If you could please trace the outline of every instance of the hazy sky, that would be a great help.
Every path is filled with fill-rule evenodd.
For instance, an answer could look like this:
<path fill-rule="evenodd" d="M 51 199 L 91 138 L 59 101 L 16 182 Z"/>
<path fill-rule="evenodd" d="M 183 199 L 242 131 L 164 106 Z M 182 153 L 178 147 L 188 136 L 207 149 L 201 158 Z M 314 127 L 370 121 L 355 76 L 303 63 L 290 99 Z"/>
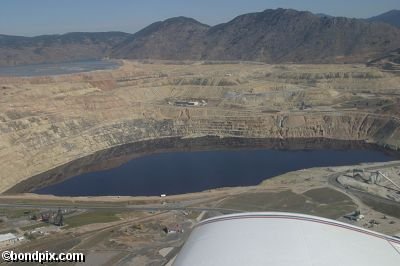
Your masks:
<path fill-rule="evenodd" d="M 29 36 L 43 34 L 62 33 L 74 31 L 108 31 L 112 30 L 130 32 L 135 32 L 153 22 L 176 16 L 182 16 L 192 17 L 206 24 L 213 25 L 231 20 L 236 16 L 244 13 L 260 11 L 269 8 L 275 8 L 280 7 L 301 10 L 308 10 L 315 13 L 324 13 L 330 15 L 365 18 L 385 12 L 392 9 L 400 9 L 400 0 L 269 0 L 201 0 L 197 1 L 189 0 L 146 0 L 142 1 L 136 0 L 0 0 L 0 34 L 23 35 Z"/>

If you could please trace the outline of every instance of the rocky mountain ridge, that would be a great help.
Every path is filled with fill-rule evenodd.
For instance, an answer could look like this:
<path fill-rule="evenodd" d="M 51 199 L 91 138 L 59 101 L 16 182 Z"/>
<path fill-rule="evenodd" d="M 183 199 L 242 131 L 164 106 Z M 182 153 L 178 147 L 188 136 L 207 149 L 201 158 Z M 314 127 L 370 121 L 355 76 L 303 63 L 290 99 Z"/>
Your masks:
<path fill-rule="evenodd" d="M 0 66 L 4 66 L 86 60 L 107 58 L 130 59 L 200 60 L 232 60 L 255 61 L 271 63 L 363 63 L 382 56 L 400 47 L 400 29 L 385 23 L 377 22 L 370 22 L 366 20 L 316 15 L 309 12 L 282 8 L 241 15 L 228 22 L 211 27 L 201 23 L 191 18 L 178 17 L 156 22 L 134 34 L 118 32 L 88 33 L 70 33 L 62 35 L 47 35 L 35 37 L 25 37 L 0 35 Z"/>

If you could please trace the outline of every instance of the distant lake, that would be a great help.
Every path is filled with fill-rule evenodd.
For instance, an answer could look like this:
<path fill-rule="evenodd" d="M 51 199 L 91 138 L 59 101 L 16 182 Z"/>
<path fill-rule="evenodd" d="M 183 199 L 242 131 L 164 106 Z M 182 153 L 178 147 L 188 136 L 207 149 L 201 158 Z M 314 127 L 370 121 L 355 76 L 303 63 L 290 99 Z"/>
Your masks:
<path fill-rule="evenodd" d="M 4 67 L 0 67 L 0 76 L 17 76 L 21 77 L 24 76 L 28 77 L 37 76 L 44 76 L 57 75 L 68 74 L 98 70 L 116 69 L 119 65 L 116 61 L 102 60 L 92 60 L 90 61 L 69 62 L 63 63 L 39 64 L 31 65 L 27 65 Z"/>
<path fill-rule="evenodd" d="M 111 169 L 80 174 L 59 183 L 33 191 L 39 194 L 52 194 L 62 196 L 85 196 L 118 195 L 147 196 L 165 194 L 179 194 L 203 191 L 209 189 L 225 187 L 247 186 L 256 185 L 266 179 L 292 171 L 314 167 L 351 165 L 368 162 L 381 162 L 395 160 L 395 157 L 382 151 L 361 149 L 343 150 L 320 149 L 316 150 L 294 150 L 256 149 L 242 150 L 226 150 L 187 152 L 168 152 L 149 155 L 130 160 L 115 168 Z"/>

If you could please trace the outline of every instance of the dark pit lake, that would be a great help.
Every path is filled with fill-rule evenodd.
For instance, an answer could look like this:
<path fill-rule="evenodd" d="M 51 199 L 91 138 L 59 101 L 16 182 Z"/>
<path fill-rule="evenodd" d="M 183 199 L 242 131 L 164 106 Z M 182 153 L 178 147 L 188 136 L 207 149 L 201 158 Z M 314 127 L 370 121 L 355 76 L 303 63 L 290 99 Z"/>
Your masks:
<path fill-rule="evenodd" d="M 92 60 L 90 61 L 69 62 L 63 63 L 55 63 L 43 64 L 25 65 L 5 67 L 0 67 L 0 76 L 16 76 L 20 77 L 45 76 L 68 74 L 98 70 L 116 69 L 119 65 L 116 61 L 106 60 Z"/>
<path fill-rule="evenodd" d="M 98 171 L 88 172 L 74 176 L 60 182 L 32 191 L 39 194 L 50 194 L 62 196 L 86 196 L 117 195 L 148 196 L 164 194 L 181 194 L 217 188 L 256 185 L 269 178 L 292 171 L 314 167 L 350 165 L 371 162 L 382 162 L 395 160 L 395 157 L 381 150 L 356 149 L 344 150 L 323 149 L 311 150 L 244 149 L 243 149 L 235 150 L 191 151 L 157 153 L 144 156 L 127 161 L 114 168 Z"/>

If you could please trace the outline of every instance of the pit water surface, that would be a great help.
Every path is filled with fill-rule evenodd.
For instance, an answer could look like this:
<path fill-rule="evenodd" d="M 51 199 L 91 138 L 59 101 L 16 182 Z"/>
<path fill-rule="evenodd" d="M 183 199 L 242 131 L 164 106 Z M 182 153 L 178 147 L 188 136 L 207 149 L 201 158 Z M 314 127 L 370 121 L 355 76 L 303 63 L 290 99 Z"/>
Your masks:
<path fill-rule="evenodd" d="M 316 150 L 278 150 L 270 149 L 252 150 L 207 151 L 189 152 L 169 152 L 149 155 L 131 160 L 115 168 L 101 171 L 80 174 L 59 183 L 35 190 L 34 192 L 40 194 L 52 194 L 62 196 L 87 196 L 118 195 L 147 196 L 166 194 L 181 194 L 202 191 L 215 188 L 257 185 L 266 179 L 292 171 L 314 167 L 350 165 L 369 162 L 382 162 L 395 160 L 395 157 L 379 150 L 326 150 L 322 149 Z"/>
<path fill-rule="evenodd" d="M 38 76 L 46 76 L 68 74 L 98 70 L 116 69 L 119 65 L 117 62 L 109 60 L 92 60 L 90 61 L 69 62 L 63 63 L 39 64 L 27 65 L 4 67 L 0 67 L 0 76 L 16 76 L 20 77 L 27 76 L 25 77 Z"/>

